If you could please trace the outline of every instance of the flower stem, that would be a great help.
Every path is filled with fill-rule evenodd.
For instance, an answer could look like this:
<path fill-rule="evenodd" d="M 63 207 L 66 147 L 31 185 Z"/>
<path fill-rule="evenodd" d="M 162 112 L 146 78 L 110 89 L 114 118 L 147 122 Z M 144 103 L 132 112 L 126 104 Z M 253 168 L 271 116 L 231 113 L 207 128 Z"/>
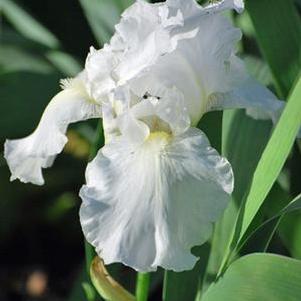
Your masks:
<path fill-rule="evenodd" d="M 137 274 L 136 289 L 136 300 L 139 301 L 147 301 L 148 297 L 149 288 L 150 280 L 150 273 L 139 273 Z"/>

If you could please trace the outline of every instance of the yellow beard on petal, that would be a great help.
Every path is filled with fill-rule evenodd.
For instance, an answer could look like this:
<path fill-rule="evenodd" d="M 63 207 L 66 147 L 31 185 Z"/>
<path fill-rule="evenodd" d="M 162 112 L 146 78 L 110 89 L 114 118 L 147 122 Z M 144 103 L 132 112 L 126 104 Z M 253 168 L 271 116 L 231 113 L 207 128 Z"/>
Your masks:
<path fill-rule="evenodd" d="M 172 135 L 164 131 L 154 131 L 156 132 L 151 132 L 149 135 L 147 140 L 151 140 L 155 139 L 160 140 L 170 140 L 171 136 Z"/>
<path fill-rule="evenodd" d="M 154 131 L 156 132 L 151 132 L 146 140 L 143 145 L 144 148 L 146 148 L 151 151 L 160 151 L 166 147 L 170 142 L 172 138 L 172 134 L 164 131 Z"/>

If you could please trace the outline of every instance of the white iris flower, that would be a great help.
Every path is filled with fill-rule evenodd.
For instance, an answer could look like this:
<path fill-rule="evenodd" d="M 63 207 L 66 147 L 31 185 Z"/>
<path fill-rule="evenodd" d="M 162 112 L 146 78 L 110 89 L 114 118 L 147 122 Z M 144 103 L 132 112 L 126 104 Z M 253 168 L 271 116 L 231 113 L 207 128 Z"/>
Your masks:
<path fill-rule="evenodd" d="M 67 141 L 65 133 L 69 123 L 90 118 L 102 118 L 106 142 L 93 161 L 88 164 L 85 184 L 79 193 L 83 201 L 80 213 L 81 224 L 86 237 L 106 263 L 121 262 L 139 271 L 151 271 L 160 266 L 166 269 L 178 271 L 191 269 L 198 259 L 190 253 L 192 247 L 204 243 L 210 236 L 213 224 L 221 215 L 226 207 L 233 189 L 233 175 L 230 163 L 211 147 L 204 133 L 195 127 L 205 112 L 230 108 L 246 108 L 248 114 L 256 118 L 278 120 L 284 104 L 268 90 L 248 75 L 242 62 L 235 54 L 235 44 L 241 37 L 241 31 L 235 27 L 220 13 L 227 9 L 243 10 L 243 0 L 224 0 L 201 8 L 194 0 L 168 0 L 164 3 L 154 4 L 138 1 L 125 11 L 113 37 L 101 50 L 91 49 L 83 72 L 74 79 L 63 82 L 63 90 L 49 103 L 35 132 L 26 138 L 5 142 L 5 155 L 12 174 L 11 180 L 18 178 L 22 181 L 43 184 L 42 169 L 50 166 Z"/>

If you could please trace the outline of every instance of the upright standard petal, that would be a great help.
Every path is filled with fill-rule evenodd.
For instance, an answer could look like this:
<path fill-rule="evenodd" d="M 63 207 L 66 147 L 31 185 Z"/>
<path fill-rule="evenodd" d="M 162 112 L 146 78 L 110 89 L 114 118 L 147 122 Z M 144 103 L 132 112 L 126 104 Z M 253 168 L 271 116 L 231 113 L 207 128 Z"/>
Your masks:
<path fill-rule="evenodd" d="M 148 89 L 158 82 L 170 88 L 175 86 L 183 93 L 185 104 L 188 110 L 191 119 L 192 125 L 196 125 L 206 111 L 207 102 L 210 95 L 215 92 L 227 92 L 239 85 L 242 80 L 247 76 L 241 62 L 235 55 L 235 44 L 241 37 L 241 33 L 239 29 L 233 27 L 231 23 L 225 18 L 217 13 L 212 15 L 206 15 L 198 19 L 198 34 L 193 38 L 179 41 L 176 49 L 171 53 L 160 58 L 157 63 L 150 68 L 148 72 L 131 82 L 133 86 L 144 85 L 149 85 Z"/>
<path fill-rule="evenodd" d="M 200 6 L 193 0 L 184 1 L 170 0 L 166 2 L 172 9 L 180 9 L 184 17 L 184 27 L 198 27 L 198 34 L 190 39 L 179 40 L 176 50 L 160 58 L 144 75 L 131 81 L 133 88 L 140 86 L 147 86 L 150 91 L 158 82 L 169 88 L 175 86 L 183 93 L 185 104 L 189 113 L 192 125 L 196 125 L 204 114 L 209 111 L 233 108 L 245 108 L 248 115 L 258 119 L 271 119 L 275 125 L 284 107 L 284 102 L 277 99 L 272 92 L 257 82 L 249 76 L 242 60 L 235 55 L 235 44 L 241 37 L 241 31 L 236 28 L 224 17 L 219 13 L 223 10 L 233 8 L 240 12 L 243 8 L 243 2 L 238 0 L 220 1 L 204 7 Z"/>
<path fill-rule="evenodd" d="M 30 135 L 22 139 L 12 140 L 7 140 L 5 143 L 4 155 L 11 171 L 11 180 L 19 179 L 25 183 L 30 182 L 39 185 L 45 184 L 42 173 L 42 168 L 51 167 L 56 155 L 61 152 L 67 141 L 65 134 L 69 123 L 92 118 L 101 117 L 101 109 L 99 105 L 94 103 L 89 97 L 85 90 L 84 83 L 79 79 L 73 79 L 64 90 L 59 93 L 50 101 L 43 114 L 39 124 L 35 131 Z"/>
<path fill-rule="evenodd" d="M 103 49 L 97 50 L 92 48 L 87 58 L 85 68 L 89 81 L 90 91 L 94 98 L 100 101 L 105 98 L 107 93 L 117 87 L 125 84 L 131 79 L 138 76 L 158 60 L 162 56 L 173 51 L 177 46 L 178 41 L 184 39 L 194 37 L 197 31 L 193 29 L 189 31 L 178 33 L 175 29 L 179 27 L 183 27 L 183 17 L 180 10 L 176 10 L 175 15 L 170 17 L 169 8 L 165 3 L 151 4 L 144 1 L 138 0 L 123 13 L 120 23 L 115 26 L 116 31 L 109 44 L 106 44 Z"/>
<path fill-rule="evenodd" d="M 220 217 L 228 202 L 233 188 L 233 176 L 230 164 L 212 148 L 204 134 L 196 129 L 190 129 L 184 133 L 175 137 L 171 136 L 164 132 L 151 133 L 148 139 L 139 147 L 129 143 L 122 137 L 115 138 L 100 151 L 96 157 L 88 166 L 86 174 L 86 185 L 81 188 L 80 195 L 83 201 L 80 211 L 81 224 L 86 237 L 106 263 L 121 262 L 143 272 L 154 270 L 159 266 L 171 270 L 179 271 L 191 269 L 197 260 L 191 253 L 191 247 L 204 243 L 210 236 L 212 229 L 212 224 Z"/>

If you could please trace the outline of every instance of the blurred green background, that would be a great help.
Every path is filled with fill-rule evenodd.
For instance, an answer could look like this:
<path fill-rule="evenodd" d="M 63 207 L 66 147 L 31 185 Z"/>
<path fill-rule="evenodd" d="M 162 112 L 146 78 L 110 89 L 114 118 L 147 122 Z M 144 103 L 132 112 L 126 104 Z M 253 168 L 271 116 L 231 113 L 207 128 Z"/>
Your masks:
<path fill-rule="evenodd" d="M 80 284 L 85 277 L 83 236 L 80 227 L 78 213 L 80 202 L 78 195 L 79 189 L 84 182 L 84 173 L 94 139 L 97 120 L 71 125 L 68 131 L 69 141 L 63 153 L 57 158 L 53 167 L 44 171 L 46 185 L 40 187 L 9 180 L 10 174 L 2 154 L 0 161 L 0 300 L 85 300 Z M 6 138 L 18 138 L 28 135 L 36 126 L 46 104 L 59 90 L 59 79 L 72 76 L 81 70 L 90 46 L 101 47 L 105 41 L 109 40 L 120 14 L 132 1 L 128 0 L 43 0 L 1 0 L 0 90 L 0 143 L 3 144 Z M 280 94 L 283 89 L 273 85 L 273 77 L 269 68 L 262 56 L 258 45 L 254 28 L 247 12 L 240 16 L 230 14 L 232 21 L 244 31 L 244 38 L 238 49 L 252 74 L 264 84 Z M 283 191 L 284 203 L 288 195 L 295 196 L 300 190 L 300 170 L 301 165 L 300 146 L 296 144 L 288 162 L 272 192 L 277 191 L 278 197 Z M 270 247 L 271 251 L 287 255 L 301 256 L 300 242 L 290 247 L 283 242 L 280 231 L 273 239 Z M 112 271 L 127 288 L 133 291 L 135 274 L 130 270 L 119 265 L 114 265 Z M 258 152 L 254 161 L 258 159 L 265 145 L 263 137 L 267 137 L 270 130 L 270 124 L 260 121 L 258 136 L 254 137 Z M 150 300 L 161 300 L 163 271 L 158 271 L 152 278 Z M 301 233 L 301 219 L 299 213 L 295 213 L 292 219 L 296 222 L 293 228 L 291 224 L 282 230 L 297 236 Z M 218 145 L 217 138 L 210 131 L 210 115 L 201 126 L 208 131 L 212 143 Z M 240 174 L 237 166 L 237 183 L 244 181 L 245 174 Z M 301 1 L 296 0 L 295 4 L 300 16 Z M 235 112 L 237 119 L 246 117 L 243 112 Z M 229 159 L 234 166 L 239 165 L 230 155 Z M 250 163 L 249 174 L 255 166 L 251 161 L 246 163 Z M 244 193 L 235 191 L 237 195 Z M 241 132 L 244 137 L 243 127 Z M 277 208 L 273 206 L 275 213 Z"/>

